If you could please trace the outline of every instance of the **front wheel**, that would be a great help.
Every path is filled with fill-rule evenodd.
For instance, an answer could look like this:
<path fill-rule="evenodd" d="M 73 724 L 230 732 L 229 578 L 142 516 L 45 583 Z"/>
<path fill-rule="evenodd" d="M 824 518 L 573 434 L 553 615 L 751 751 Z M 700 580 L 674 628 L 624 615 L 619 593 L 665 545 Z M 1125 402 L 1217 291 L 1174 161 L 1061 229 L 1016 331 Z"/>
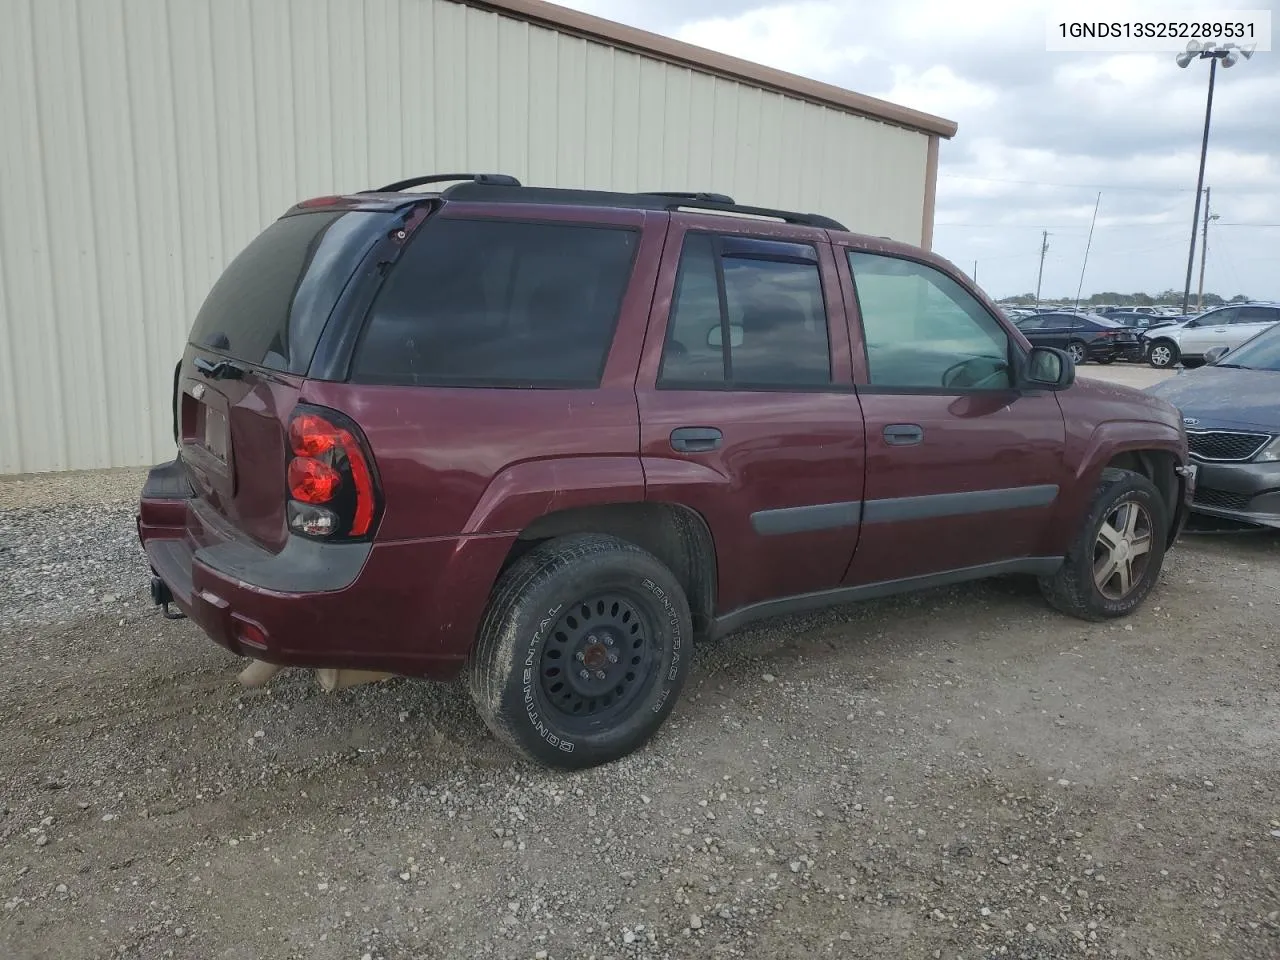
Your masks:
<path fill-rule="evenodd" d="M 688 601 L 672 573 L 655 557 L 631 543 L 604 535 L 574 535 L 546 542 L 523 556 L 501 578 L 482 624 L 470 668 L 470 688 L 479 713 L 497 737 L 529 758 L 554 768 L 579 769 L 618 759 L 641 746 L 657 731 L 671 711 L 690 668 L 692 627 Z"/>
<path fill-rule="evenodd" d="M 1071 341 L 1068 345 L 1066 351 L 1076 366 L 1083 365 L 1087 360 L 1087 349 L 1084 343 L 1079 341 Z"/>
<path fill-rule="evenodd" d="M 1050 604 L 1060 611 L 1084 620 L 1098 621 L 1125 616 L 1142 604 L 1159 577 L 1166 549 L 1167 509 L 1161 495 L 1149 478 L 1131 471 L 1107 468 L 1099 484 L 1092 509 L 1060 569 L 1054 575 L 1040 579 L 1041 590 Z"/>
<path fill-rule="evenodd" d="M 1148 361 L 1152 367 L 1163 369 L 1173 365 L 1179 360 L 1179 348 L 1171 340 L 1161 339 L 1152 344 L 1148 353 Z"/>

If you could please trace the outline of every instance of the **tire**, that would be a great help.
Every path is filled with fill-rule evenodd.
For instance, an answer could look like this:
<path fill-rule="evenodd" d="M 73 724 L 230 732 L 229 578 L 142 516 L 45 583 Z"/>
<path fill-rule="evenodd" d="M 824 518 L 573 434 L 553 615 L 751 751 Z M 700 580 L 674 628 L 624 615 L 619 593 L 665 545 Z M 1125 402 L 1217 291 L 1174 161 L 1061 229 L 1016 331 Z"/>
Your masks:
<path fill-rule="evenodd" d="M 1159 491 L 1145 476 L 1129 471 L 1107 467 L 1100 481 L 1089 513 L 1062 566 L 1054 575 L 1040 579 L 1041 592 L 1054 609 L 1080 619 L 1097 622 L 1129 615 L 1141 605 L 1159 577 L 1166 549 L 1165 537 L 1169 528 L 1167 508 Z M 1107 574 L 1107 561 L 1115 559 L 1115 553 L 1105 545 L 1102 532 L 1106 524 L 1123 536 L 1127 533 L 1125 521 L 1129 517 L 1127 508 L 1137 508 L 1137 522 L 1128 541 L 1141 544 L 1145 530 L 1147 550 L 1126 564 L 1130 579 L 1127 591 L 1119 569 L 1100 584 L 1101 575 Z M 1105 540 L 1117 540 L 1113 533 Z"/>
<path fill-rule="evenodd" d="M 1179 348 L 1173 341 L 1163 338 L 1154 341 L 1149 349 L 1147 358 L 1150 365 L 1155 368 L 1162 369 L 1174 366 L 1178 362 L 1180 354 Z"/>
<path fill-rule="evenodd" d="M 632 544 L 610 536 L 583 534 L 547 541 L 520 558 L 498 581 L 482 624 L 470 665 L 469 686 L 480 715 L 499 740 L 539 764 L 562 769 L 581 769 L 612 761 L 634 751 L 651 738 L 672 711 L 692 661 L 692 619 L 686 596 L 671 572 L 652 555 Z"/>
<path fill-rule="evenodd" d="M 1066 351 L 1071 357 L 1076 366 L 1084 365 L 1088 360 L 1088 353 L 1087 346 L 1081 341 L 1073 341 L 1068 342 Z"/>

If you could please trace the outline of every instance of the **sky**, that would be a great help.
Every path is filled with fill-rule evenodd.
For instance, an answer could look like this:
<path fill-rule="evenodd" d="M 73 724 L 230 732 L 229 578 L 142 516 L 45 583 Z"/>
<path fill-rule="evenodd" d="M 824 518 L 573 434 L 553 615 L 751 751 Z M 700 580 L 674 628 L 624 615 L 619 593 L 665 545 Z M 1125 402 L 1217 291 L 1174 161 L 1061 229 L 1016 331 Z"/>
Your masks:
<path fill-rule="evenodd" d="M 1035 291 L 1043 229 L 1049 232 L 1043 284 L 1044 297 L 1073 296 L 1079 286 L 1095 201 L 1099 212 L 1083 280 L 1083 293 L 1183 290 L 1208 82 L 1208 61 L 1179 69 L 1172 53 L 1046 52 L 1046 20 L 1058 5 L 1027 0 L 771 0 L 559 0 L 570 7 L 957 121 L 958 135 L 941 143 L 934 249 L 969 273 L 995 298 Z M 1223 295 L 1280 300 L 1280 52 L 1261 52 L 1217 74 L 1205 183 L 1212 191 L 1205 290 Z M 1105 19 L 1139 19 L 1182 11 L 1271 10 L 1274 44 L 1280 47 L 1280 0 L 1132 1 L 1107 3 Z"/>

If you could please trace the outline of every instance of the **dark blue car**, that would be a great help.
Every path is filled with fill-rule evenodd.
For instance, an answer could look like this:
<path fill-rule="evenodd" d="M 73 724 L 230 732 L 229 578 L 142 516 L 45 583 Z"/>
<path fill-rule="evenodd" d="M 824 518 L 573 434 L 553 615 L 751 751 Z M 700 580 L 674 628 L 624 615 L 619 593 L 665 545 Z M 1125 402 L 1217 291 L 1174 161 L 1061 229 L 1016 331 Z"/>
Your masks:
<path fill-rule="evenodd" d="M 1280 529 L 1280 324 L 1260 333 L 1229 352 L 1219 347 L 1206 353 L 1207 365 L 1181 373 L 1149 388 L 1150 392 L 1174 404 L 1181 412 L 1188 435 L 1191 457 L 1199 464 L 1194 509 L 1208 515 Z"/>

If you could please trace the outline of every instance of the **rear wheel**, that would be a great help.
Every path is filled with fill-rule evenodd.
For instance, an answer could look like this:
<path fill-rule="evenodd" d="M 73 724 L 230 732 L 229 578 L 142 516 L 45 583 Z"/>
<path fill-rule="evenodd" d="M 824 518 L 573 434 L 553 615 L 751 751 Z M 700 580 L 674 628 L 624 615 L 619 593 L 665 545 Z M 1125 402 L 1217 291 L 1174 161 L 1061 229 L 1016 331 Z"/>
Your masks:
<path fill-rule="evenodd" d="M 669 570 L 651 554 L 626 541 L 603 535 L 576 535 L 546 542 L 521 558 L 501 578 L 483 622 L 471 664 L 470 685 L 479 713 L 493 732 L 507 744 L 537 762 L 565 769 L 583 768 L 617 759 L 640 747 L 656 732 L 672 709 L 689 670 L 692 655 L 690 610 L 682 589 Z"/>
<path fill-rule="evenodd" d="M 1175 364 L 1179 358 L 1179 347 L 1169 339 L 1159 339 L 1152 344 L 1148 353 L 1148 361 L 1151 366 L 1158 368 L 1166 368 Z"/>
<path fill-rule="evenodd" d="M 1084 343 L 1080 341 L 1071 341 L 1068 345 L 1066 351 L 1076 366 L 1083 365 L 1087 360 L 1087 349 Z"/>
<path fill-rule="evenodd" d="M 1128 615 L 1142 603 L 1158 579 L 1165 554 L 1165 536 L 1169 526 L 1166 507 L 1158 489 L 1145 476 L 1129 471 L 1110 468 L 1105 470 L 1096 492 L 1093 508 L 1059 571 L 1051 577 L 1040 578 L 1041 589 L 1049 603 L 1060 611 L 1085 620 L 1098 621 Z"/>

